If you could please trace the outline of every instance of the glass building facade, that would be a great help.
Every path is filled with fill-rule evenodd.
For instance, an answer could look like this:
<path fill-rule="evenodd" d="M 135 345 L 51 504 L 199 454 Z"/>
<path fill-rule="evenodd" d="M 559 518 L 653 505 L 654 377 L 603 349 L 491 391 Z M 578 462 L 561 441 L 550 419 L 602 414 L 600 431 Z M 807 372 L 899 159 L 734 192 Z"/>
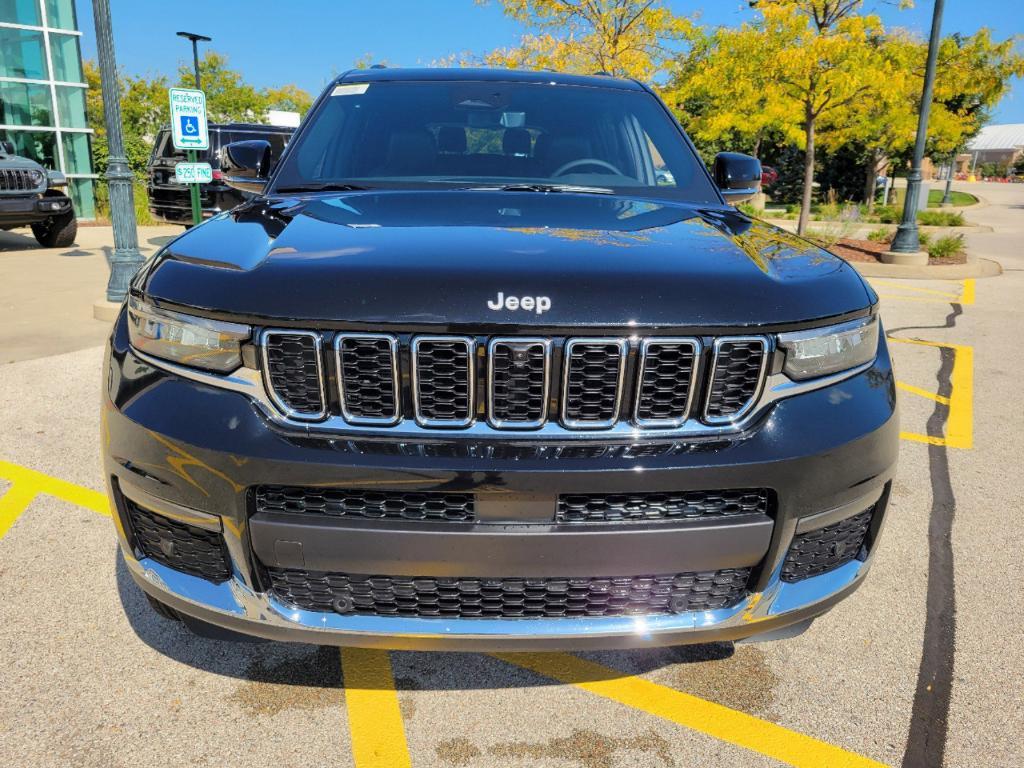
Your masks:
<path fill-rule="evenodd" d="M 69 180 L 69 192 L 79 219 L 95 218 L 95 175 L 92 171 L 90 149 L 93 131 L 87 127 L 85 99 L 86 92 L 74 0 L 0 0 L 0 139 L 12 141 L 19 154 L 33 159 L 50 168 L 64 172 Z"/>

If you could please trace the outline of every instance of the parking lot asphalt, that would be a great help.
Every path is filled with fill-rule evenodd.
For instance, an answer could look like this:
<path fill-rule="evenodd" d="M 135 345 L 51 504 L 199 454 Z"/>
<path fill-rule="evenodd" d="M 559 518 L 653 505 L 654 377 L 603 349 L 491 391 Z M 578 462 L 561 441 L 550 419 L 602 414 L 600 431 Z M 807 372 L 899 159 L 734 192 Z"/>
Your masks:
<path fill-rule="evenodd" d="M 1020 766 L 1024 728 L 1024 634 L 1020 632 L 1023 528 L 1014 524 L 1023 498 L 1024 413 L 1016 393 L 1024 376 L 1024 357 L 1017 352 L 1024 330 L 1024 185 L 971 185 L 988 203 L 966 216 L 995 230 L 967 237 L 974 253 L 1002 262 L 1004 275 L 979 281 L 875 280 L 897 370 L 903 437 L 890 517 L 872 572 L 861 589 L 795 639 L 758 645 L 718 644 L 643 651 L 566 654 L 454 654 L 370 651 L 200 639 L 152 612 L 122 563 L 101 493 L 98 404 L 101 351 L 89 337 L 56 345 L 46 356 L 9 355 L 0 337 L 0 762 L 14 766 L 439 766 L 494 766 L 608 768 L 651 766 Z M 17 301 L 19 290 L 7 283 L 3 301 Z"/>

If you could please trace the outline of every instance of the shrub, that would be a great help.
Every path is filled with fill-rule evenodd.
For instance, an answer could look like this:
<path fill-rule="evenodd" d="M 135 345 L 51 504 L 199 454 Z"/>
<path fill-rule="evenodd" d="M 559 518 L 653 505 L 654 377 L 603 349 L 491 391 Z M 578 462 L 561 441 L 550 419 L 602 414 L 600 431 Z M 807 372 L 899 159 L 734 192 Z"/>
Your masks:
<path fill-rule="evenodd" d="M 736 205 L 736 208 L 741 212 L 753 218 L 757 218 L 763 213 L 756 209 L 753 205 L 748 202 L 743 202 Z"/>
<path fill-rule="evenodd" d="M 960 212 L 944 211 L 919 211 L 917 215 L 918 222 L 923 225 L 934 226 L 950 226 L 954 227 L 965 226 L 965 221 L 963 216 Z"/>
<path fill-rule="evenodd" d="M 902 214 L 896 207 L 890 205 L 876 206 L 875 213 L 880 223 L 896 224 L 900 222 Z"/>
<path fill-rule="evenodd" d="M 873 242 L 882 243 L 891 243 L 895 233 L 886 228 L 876 228 L 868 233 L 867 239 Z"/>
<path fill-rule="evenodd" d="M 961 255 L 965 252 L 964 237 L 960 234 L 948 235 L 936 239 L 926 245 L 922 243 L 931 258 L 948 258 Z"/>

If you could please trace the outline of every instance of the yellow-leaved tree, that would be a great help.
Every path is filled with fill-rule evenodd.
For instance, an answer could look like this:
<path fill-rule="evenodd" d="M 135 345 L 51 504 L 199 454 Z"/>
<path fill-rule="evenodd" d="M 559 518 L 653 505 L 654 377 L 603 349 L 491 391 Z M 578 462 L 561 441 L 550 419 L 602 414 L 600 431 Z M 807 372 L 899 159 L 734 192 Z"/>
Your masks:
<path fill-rule="evenodd" d="M 698 139 L 712 142 L 724 135 L 757 135 L 771 129 L 806 150 L 798 231 L 804 234 L 809 218 L 813 187 L 816 147 L 821 127 L 841 125 L 838 116 L 859 101 L 872 98 L 894 77 L 894 62 L 882 52 L 883 28 L 877 16 L 859 14 L 861 0 L 760 0 L 750 3 L 759 17 L 739 27 L 720 27 L 695 46 L 681 65 L 681 75 L 673 79 L 670 100 L 699 105 L 698 115 L 684 119 Z"/>
<path fill-rule="evenodd" d="M 525 69 L 543 69 L 590 74 L 597 72 L 649 82 L 672 71 L 694 25 L 688 18 L 675 14 L 660 0 L 497 0 L 506 14 L 530 29 L 516 47 L 499 49 L 485 55 L 485 62 L 492 66 Z"/>

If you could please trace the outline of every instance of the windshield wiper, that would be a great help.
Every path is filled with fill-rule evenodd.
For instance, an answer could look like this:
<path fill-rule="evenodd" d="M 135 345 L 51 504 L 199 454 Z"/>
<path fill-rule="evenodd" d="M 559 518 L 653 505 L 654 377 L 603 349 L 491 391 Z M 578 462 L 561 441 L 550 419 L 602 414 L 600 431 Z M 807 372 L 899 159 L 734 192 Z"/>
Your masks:
<path fill-rule="evenodd" d="M 304 192 L 327 191 L 364 191 L 370 188 L 349 183 L 337 182 L 323 182 L 281 187 L 277 188 L 276 192 Z"/>
<path fill-rule="evenodd" d="M 513 192 L 553 192 L 604 194 L 615 194 L 612 189 L 599 187 L 558 184 L 536 183 L 530 182 L 528 183 L 518 183 L 502 185 L 470 187 L 465 189 L 485 191 L 489 190 Z"/>

